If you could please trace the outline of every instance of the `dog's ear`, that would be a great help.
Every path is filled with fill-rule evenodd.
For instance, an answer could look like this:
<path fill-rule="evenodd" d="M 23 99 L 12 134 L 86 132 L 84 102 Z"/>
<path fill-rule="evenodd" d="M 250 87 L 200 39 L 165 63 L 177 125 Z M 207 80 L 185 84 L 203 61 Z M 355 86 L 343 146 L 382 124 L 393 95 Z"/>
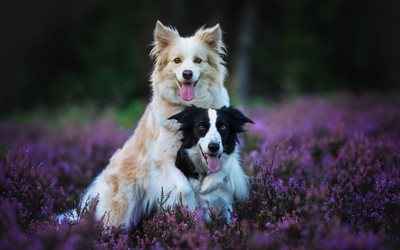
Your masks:
<path fill-rule="evenodd" d="M 198 108 L 194 106 L 188 106 L 182 111 L 168 118 L 170 120 L 176 119 L 178 122 L 182 124 L 189 123 L 193 120 L 197 113 L 197 110 Z"/>
<path fill-rule="evenodd" d="M 184 123 L 189 120 L 190 120 L 189 113 L 184 110 L 168 118 L 168 120 L 176 120 L 180 123 Z"/>
<path fill-rule="evenodd" d="M 161 51 L 170 45 L 173 41 L 175 39 L 180 36 L 177 30 L 173 28 L 165 26 L 159 21 L 157 21 L 156 26 L 154 32 L 154 36 L 153 49 L 151 53 L 152 56 L 157 56 L 160 52 Z"/>
<path fill-rule="evenodd" d="M 204 27 L 198 30 L 195 34 L 196 37 L 201 41 L 208 45 L 211 49 L 220 54 L 225 54 L 225 47 L 222 40 L 222 31 L 219 24 L 218 24 L 211 28 L 204 28 Z"/>
<path fill-rule="evenodd" d="M 241 111 L 235 108 L 231 107 L 224 107 L 220 109 L 222 110 L 221 111 L 226 113 L 230 118 L 231 122 L 231 125 L 233 129 L 236 133 L 240 133 L 244 132 L 244 128 L 243 128 L 246 123 L 250 123 L 254 124 L 254 122 L 243 114 Z"/>

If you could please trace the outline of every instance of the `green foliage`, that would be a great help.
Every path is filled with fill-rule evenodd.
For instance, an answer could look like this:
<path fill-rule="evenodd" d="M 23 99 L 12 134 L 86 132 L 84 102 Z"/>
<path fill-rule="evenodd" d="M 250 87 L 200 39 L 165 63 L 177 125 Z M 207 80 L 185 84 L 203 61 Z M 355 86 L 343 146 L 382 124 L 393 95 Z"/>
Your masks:
<path fill-rule="evenodd" d="M 75 105 L 66 105 L 68 104 L 52 108 L 39 108 L 33 111 L 30 111 L 19 113 L 14 114 L 9 118 L 16 121 L 20 124 L 28 126 L 35 126 L 35 125 L 48 128 L 66 128 L 72 124 L 77 125 L 83 126 L 87 125 L 91 121 L 103 118 L 109 115 L 113 115 L 113 112 L 100 112 L 100 109 L 93 106 L 89 104 Z"/>
<path fill-rule="evenodd" d="M 8 150 L 7 146 L 3 145 L 0 145 L 0 157 L 5 157 L 7 154 Z"/>
<path fill-rule="evenodd" d="M 119 109 L 116 110 L 115 114 L 118 124 L 122 126 L 124 128 L 133 128 L 133 127 L 138 121 L 142 115 L 145 109 L 146 103 L 145 101 L 141 100 L 133 100 L 123 107 Z"/>

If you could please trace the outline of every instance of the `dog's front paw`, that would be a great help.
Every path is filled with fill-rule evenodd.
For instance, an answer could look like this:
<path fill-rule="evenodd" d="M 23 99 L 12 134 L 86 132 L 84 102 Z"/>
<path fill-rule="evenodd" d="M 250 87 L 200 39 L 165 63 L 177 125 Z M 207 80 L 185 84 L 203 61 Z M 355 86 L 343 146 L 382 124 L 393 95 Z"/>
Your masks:
<path fill-rule="evenodd" d="M 191 211 L 193 211 L 195 210 L 197 206 L 197 202 L 194 191 L 193 191 L 191 187 L 190 189 L 178 190 L 179 194 L 180 202 L 180 204 L 186 207 Z"/>
<path fill-rule="evenodd" d="M 166 207 L 170 208 L 175 206 L 176 205 L 182 205 L 186 207 L 190 210 L 193 211 L 196 209 L 197 205 L 197 201 L 195 197 L 195 195 L 191 187 L 189 185 L 189 189 L 187 186 L 186 188 L 180 187 L 170 191 L 168 194 L 167 198 L 164 203 Z"/>
<path fill-rule="evenodd" d="M 182 205 L 186 207 L 187 207 L 187 209 L 191 211 L 195 211 L 195 210 L 197 206 L 197 201 L 194 194 L 192 194 L 185 197 L 182 197 Z"/>

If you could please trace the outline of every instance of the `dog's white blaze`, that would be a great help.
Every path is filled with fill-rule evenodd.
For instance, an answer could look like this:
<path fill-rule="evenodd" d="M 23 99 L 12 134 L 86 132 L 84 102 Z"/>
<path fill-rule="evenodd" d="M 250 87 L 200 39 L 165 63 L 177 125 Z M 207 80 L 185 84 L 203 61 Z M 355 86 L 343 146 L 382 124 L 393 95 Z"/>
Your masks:
<path fill-rule="evenodd" d="M 209 143 L 218 143 L 219 145 L 219 149 L 218 154 L 221 154 L 223 151 L 222 142 L 221 137 L 217 129 L 216 124 L 217 118 L 217 114 L 216 110 L 212 109 L 208 109 L 208 114 L 210 122 L 210 126 L 208 131 L 205 137 L 201 138 L 199 141 L 201 147 L 204 152 L 207 153 L 209 152 L 208 147 Z"/>

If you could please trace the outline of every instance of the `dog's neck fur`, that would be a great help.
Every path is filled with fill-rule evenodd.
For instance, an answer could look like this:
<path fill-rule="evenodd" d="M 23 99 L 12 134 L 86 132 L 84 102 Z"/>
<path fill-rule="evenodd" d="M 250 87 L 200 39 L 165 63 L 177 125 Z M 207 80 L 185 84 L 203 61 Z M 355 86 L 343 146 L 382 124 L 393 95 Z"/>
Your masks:
<path fill-rule="evenodd" d="M 176 131 L 179 126 L 177 122 L 172 120 L 167 119 L 174 114 L 181 112 L 186 106 L 193 105 L 204 108 L 212 108 L 216 109 L 225 106 L 229 106 L 229 99 L 228 94 L 226 88 L 222 84 L 218 84 L 213 86 L 206 91 L 203 98 L 196 98 L 192 102 L 188 103 L 184 103 L 183 101 L 178 101 L 172 102 L 162 94 L 155 96 L 151 103 L 152 107 L 157 115 L 154 117 L 159 124 L 166 129 L 173 131 Z M 179 97 L 175 97 L 176 100 Z"/>

